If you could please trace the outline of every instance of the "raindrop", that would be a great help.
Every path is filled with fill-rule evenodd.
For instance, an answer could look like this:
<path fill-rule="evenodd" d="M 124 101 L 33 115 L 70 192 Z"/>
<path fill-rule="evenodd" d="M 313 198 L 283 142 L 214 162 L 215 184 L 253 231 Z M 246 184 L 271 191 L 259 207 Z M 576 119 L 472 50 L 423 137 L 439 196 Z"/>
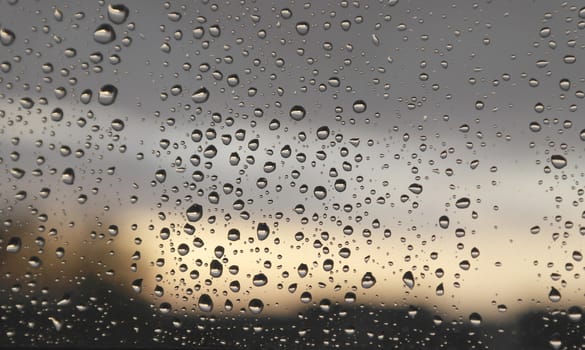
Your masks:
<path fill-rule="evenodd" d="M 569 79 L 561 79 L 559 83 L 559 87 L 564 91 L 568 91 L 570 89 L 571 85 L 571 83 Z"/>
<path fill-rule="evenodd" d="M 309 33 L 310 27 L 309 23 L 302 21 L 303 22 L 298 22 L 295 27 L 298 34 L 303 36 Z"/>
<path fill-rule="evenodd" d="M 306 111 L 304 107 L 299 105 L 294 105 L 290 110 L 289 114 L 292 119 L 296 121 L 300 121 L 301 120 L 305 117 L 306 113 Z"/>
<path fill-rule="evenodd" d="M 557 169 L 561 169 L 565 167 L 567 165 L 567 161 L 566 158 L 561 155 L 554 155 L 552 156 L 551 157 L 551 162 L 553 166 Z"/>
<path fill-rule="evenodd" d="M 469 207 L 470 206 L 470 202 L 469 198 L 464 197 L 456 201 L 455 206 L 459 209 L 465 209 Z"/>
<path fill-rule="evenodd" d="M 549 300 L 552 302 L 559 302 L 561 299 L 561 294 L 556 288 L 552 287 L 548 295 Z"/>
<path fill-rule="evenodd" d="M 264 240 L 269 236 L 270 230 L 267 224 L 265 223 L 259 223 L 257 229 L 257 236 L 260 241 Z"/>
<path fill-rule="evenodd" d="M 61 177 L 63 182 L 64 183 L 68 185 L 73 185 L 75 180 L 75 174 L 73 169 L 71 168 L 66 168 L 63 172 Z"/>
<path fill-rule="evenodd" d="M 449 226 L 449 221 L 450 221 L 448 216 L 447 216 L 444 215 L 439 218 L 439 224 L 440 228 L 445 229 L 447 229 Z"/>
<path fill-rule="evenodd" d="M 254 314 L 258 314 L 262 312 L 264 307 L 264 306 L 263 302 L 259 299 L 253 298 L 255 299 L 250 300 L 249 304 L 248 305 L 249 310 Z"/>
<path fill-rule="evenodd" d="M 199 298 L 198 302 L 198 306 L 201 311 L 206 312 L 211 312 L 213 309 L 213 301 L 211 297 L 207 294 L 202 294 Z"/>
<path fill-rule="evenodd" d="M 316 186 L 314 189 L 313 193 L 315 197 L 319 200 L 322 200 L 326 198 L 327 194 L 325 187 L 321 186 Z"/>
<path fill-rule="evenodd" d="M 572 306 L 567 310 L 567 314 L 570 321 L 575 322 L 579 322 L 582 318 L 582 313 L 583 315 L 581 308 L 577 306 Z"/>
<path fill-rule="evenodd" d="M 198 103 L 202 103 L 206 102 L 209 98 L 210 94 L 208 90 L 204 87 L 196 91 L 192 94 L 192 98 L 193 102 Z"/>
<path fill-rule="evenodd" d="M 184 256 L 188 254 L 190 250 L 189 246 L 187 244 L 183 243 L 178 246 L 177 251 L 178 252 L 180 256 Z"/>
<path fill-rule="evenodd" d="M 217 260 L 212 260 L 210 264 L 210 274 L 211 276 L 216 278 L 221 277 L 221 276 L 223 272 L 223 266 L 221 262 Z"/>
<path fill-rule="evenodd" d="M 408 189 L 414 194 L 418 194 L 417 195 L 422 193 L 423 189 L 422 185 L 415 183 L 414 183 L 410 185 Z"/>
<path fill-rule="evenodd" d="M 14 237 L 10 239 L 6 247 L 6 252 L 11 253 L 17 253 L 20 251 L 22 243 L 21 244 L 21 239 L 17 237 Z"/>
<path fill-rule="evenodd" d="M 188 221 L 192 222 L 196 222 L 201 219 L 201 218 L 203 214 L 203 209 L 201 205 L 197 204 L 193 204 L 187 209 L 186 214 Z"/>
<path fill-rule="evenodd" d="M 361 283 L 362 287 L 366 289 L 373 287 L 376 283 L 376 279 L 371 272 L 367 272 L 362 278 Z"/>
<path fill-rule="evenodd" d="M 108 18 L 112 23 L 117 24 L 121 24 L 125 22 L 129 14 L 129 10 L 125 5 L 119 4 L 109 4 L 108 7 L 107 12 Z"/>
<path fill-rule="evenodd" d="M 125 126 L 124 122 L 122 120 L 118 119 L 115 119 L 111 122 L 111 126 L 114 131 L 119 132 L 123 130 Z"/>
<path fill-rule="evenodd" d="M 118 89 L 114 86 L 110 84 L 108 84 L 101 87 L 98 93 L 98 102 L 104 106 L 108 106 L 114 103 L 116 99 L 118 91 Z"/>
<path fill-rule="evenodd" d="M 353 103 L 352 107 L 354 112 L 357 113 L 361 113 L 365 112 L 367 108 L 367 104 L 362 100 L 357 100 Z"/>
<path fill-rule="evenodd" d="M 133 281 L 131 286 L 132 286 L 133 291 L 137 293 L 141 293 L 142 289 L 142 287 L 143 279 L 137 279 Z"/>
<path fill-rule="evenodd" d="M 257 287 L 265 286 L 268 282 L 268 279 L 265 274 L 259 273 L 261 274 L 256 274 L 253 278 L 253 285 Z"/>
<path fill-rule="evenodd" d="M 404 283 L 409 289 L 413 289 L 414 287 L 414 277 L 411 271 L 406 271 L 408 272 L 405 272 L 402 278 L 402 279 Z"/>
<path fill-rule="evenodd" d="M 239 78 L 237 74 L 232 74 L 228 76 L 226 80 L 228 85 L 231 87 L 234 87 L 238 85 L 239 83 Z"/>
<path fill-rule="evenodd" d="M 11 30 L 4 28 L 0 28 L 0 41 L 4 46 L 8 46 L 12 44 L 14 42 L 15 38 L 15 34 Z"/>
<path fill-rule="evenodd" d="M 94 32 L 94 40 L 99 43 L 102 44 L 107 44 L 115 40 L 116 36 L 115 32 L 112 26 L 108 24 L 100 24 L 102 25 L 98 26 Z"/>
<path fill-rule="evenodd" d="M 480 314 L 475 312 L 473 313 L 471 313 L 469 317 L 470 322 L 472 325 L 477 327 L 481 325 L 482 321 L 482 318 Z"/>

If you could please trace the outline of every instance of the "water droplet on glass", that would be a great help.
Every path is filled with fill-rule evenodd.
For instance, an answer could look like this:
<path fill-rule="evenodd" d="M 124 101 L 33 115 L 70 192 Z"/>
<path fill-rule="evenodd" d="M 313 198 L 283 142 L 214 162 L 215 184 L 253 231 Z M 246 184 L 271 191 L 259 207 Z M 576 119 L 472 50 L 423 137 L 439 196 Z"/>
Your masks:
<path fill-rule="evenodd" d="M 561 294 L 556 288 L 552 287 L 548 295 L 549 300 L 552 302 L 559 302 L 561 299 Z"/>
<path fill-rule="evenodd" d="M 198 103 L 202 103 L 206 102 L 209 98 L 210 94 L 208 90 L 207 89 L 203 87 L 196 91 L 192 94 L 192 98 L 193 102 Z"/>
<path fill-rule="evenodd" d="M 261 274 L 256 274 L 253 278 L 253 285 L 257 287 L 265 286 L 268 282 L 268 279 L 265 274 L 259 273 Z"/>
<path fill-rule="evenodd" d="M 325 187 L 321 186 L 316 186 L 314 189 L 313 193 L 316 199 L 322 200 L 326 198 L 327 194 Z"/>
<path fill-rule="evenodd" d="M 371 272 L 367 272 L 362 278 L 361 283 L 362 287 L 366 289 L 373 287 L 376 283 L 376 279 Z"/>
<path fill-rule="evenodd" d="M 132 288 L 135 293 L 141 293 L 142 291 L 142 287 L 143 279 L 137 279 L 133 281 L 131 287 L 132 285 Z"/>
<path fill-rule="evenodd" d="M 115 32 L 112 26 L 108 24 L 100 24 L 96 29 L 93 36 L 95 41 L 101 44 L 107 44 L 115 40 L 116 36 Z"/>
<path fill-rule="evenodd" d="M 554 155 L 552 156 L 551 157 L 551 162 L 553 166 L 557 169 L 561 169 L 565 167 L 567 165 L 567 161 L 565 157 L 561 155 Z"/>
<path fill-rule="evenodd" d="M 443 229 L 447 229 L 449 226 L 449 217 L 444 215 L 439 218 L 439 226 Z"/>
<path fill-rule="evenodd" d="M 304 107 L 299 105 L 294 105 L 290 110 L 289 114 L 292 119 L 296 121 L 300 121 L 301 120 L 305 117 L 306 113 L 305 109 Z"/>
<path fill-rule="evenodd" d="M 213 301 L 211 297 L 207 294 L 202 294 L 199 298 L 198 302 L 198 306 L 201 311 L 206 312 L 211 312 L 213 309 Z"/>
<path fill-rule="evenodd" d="M 201 219 L 201 218 L 203 214 L 203 209 L 201 205 L 197 204 L 193 204 L 187 209 L 186 214 L 188 221 L 192 222 L 196 222 Z"/>
<path fill-rule="evenodd" d="M 253 298 L 255 299 L 250 300 L 249 304 L 248 305 L 249 310 L 254 314 L 258 314 L 262 312 L 264 307 L 264 306 L 263 302 L 259 299 Z"/>
<path fill-rule="evenodd" d="M 469 317 L 470 322 L 472 325 L 477 327 L 481 325 L 482 323 L 482 318 L 480 314 L 475 312 L 473 313 L 471 313 Z"/>
<path fill-rule="evenodd" d="M 309 23 L 302 21 L 303 22 L 298 22 L 295 27 L 298 34 L 303 36 L 309 33 L 310 27 Z"/>
<path fill-rule="evenodd" d="M 354 112 L 357 113 L 362 113 L 366 111 L 367 107 L 366 102 L 362 100 L 358 100 L 354 102 L 352 106 Z"/>
<path fill-rule="evenodd" d="M 260 241 L 264 240 L 269 236 L 270 232 L 270 230 L 267 224 L 265 223 L 259 223 L 257 229 L 257 236 Z"/>
<path fill-rule="evenodd" d="M 109 4 L 107 10 L 108 19 L 113 23 L 116 24 L 121 24 L 125 22 L 129 14 L 129 10 L 125 5 L 119 4 Z"/>
<path fill-rule="evenodd" d="M 405 272 L 402 278 L 402 279 L 404 283 L 409 289 L 413 289 L 414 287 L 414 277 L 411 271 L 406 271 L 408 272 Z"/>
<path fill-rule="evenodd" d="M 465 198 L 461 198 L 456 201 L 455 206 L 459 209 L 465 209 L 469 207 L 470 206 L 470 202 L 469 198 L 463 197 Z"/>
<path fill-rule="evenodd" d="M 569 79 L 561 79 L 559 83 L 559 87 L 564 91 L 568 91 L 570 89 L 571 85 L 571 83 Z"/>
<path fill-rule="evenodd" d="M 98 93 L 98 101 L 101 105 L 108 106 L 114 103 L 116 99 L 118 91 L 116 87 L 110 84 L 108 84 L 101 87 Z"/>
<path fill-rule="evenodd" d="M 190 250 L 189 246 L 187 244 L 183 243 L 178 246 L 177 251 L 178 252 L 180 256 L 184 256 L 188 254 Z"/>
<path fill-rule="evenodd" d="M 71 168 L 66 168 L 63 172 L 61 177 L 63 182 L 64 183 L 68 185 L 73 185 L 75 180 L 75 174 L 73 169 Z"/>
<path fill-rule="evenodd" d="M 10 45 L 14 42 L 15 38 L 15 34 L 11 30 L 4 28 L 0 28 L 0 43 L 5 46 L 9 46 Z"/>
<path fill-rule="evenodd" d="M 20 251 L 22 243 L 21 244 L 21 239 L 17 237 L 14 237 L 10 239 L 6 247 L 6 252 L 11 253 L 17 253 Z"/>

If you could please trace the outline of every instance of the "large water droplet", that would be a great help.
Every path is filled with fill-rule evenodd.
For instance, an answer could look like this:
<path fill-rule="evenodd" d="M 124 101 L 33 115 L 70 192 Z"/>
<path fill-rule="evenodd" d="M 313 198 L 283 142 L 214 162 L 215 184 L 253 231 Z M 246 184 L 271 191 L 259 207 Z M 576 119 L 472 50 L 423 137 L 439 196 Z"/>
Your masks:
<path fill-rule="evenodd" d="M 62 182 L 68 185 L 73 185 L 75 180 L 75 174 L 73 169 L 71 168 L 67 168 L 63 171 L 62 176 Z"/>
<path fill-rule="evenodd" d="M 306 113 L 306 111 L 304 107 L 299 105 L 294 105 L 290 110 L 289 114 L 292 119 L 296 121 L 300 121 L 301 120 L 305 117 Z"/>
<path fill-rule="evenodd" d="M 409 289 L 413 289 L 414 287 L 414 277 L 411 271 L 406 271 L 408 272 L 405 272 L 402 278 L 402 279 L 404 283 Z"/>
<path fill-rule="evenodd" d="M 259 223 L 257 229 L 257 236 L 260 241 L 264 240 L 269 236 L 270 230 L 267 224 L 265 223 Z"/>
<path fill-rule="evenodd" d="M 259 299 L 255 299 L 257 298 L 250 300 L 250 301 L 248 305 L 250 311 L 254 314 L 258 314 L 262 312 L 264 307 L 264 303 Z"/>
<path fill-rule="evenodd" d="M 371 272 L 367 272 L 362 278 L 361 283 L 362 287 L 366 289 L 373 287 L 376 283 L 376 279 Z"/>
<path fill-rule="evenodd" d="M 22 245 L 21 240 L 21 239 L 17 237 L 14 237 L 10 239 L 5 249 L 6 249 L 6 252 L 11 253 L 18 253 L 20 250 Z"/>
<path fill-rule="evenodd" d="M 121 24 L 125 22 L 129 14 L 129 10 L 125 5 L 119 4 L 109 4 L 108 7 L 107 12 L 108 18 L 112 23 L 117 24 Z"/>
<path fill-rule="evenodd" d="M 211 312 L 213 309 L 213 301 L 211 297 L 207 294 L 202 294 L 199 298 L 198 303 L 199 309 L 204 312 Z"/>
<path fill-rule="evenodd" d="M 10 45 L 14 42 L 15 38 L 15 34 L 11 30 L 4 28 L 0 28 L 0 43 L 5 46 L 9 46 Z"/>
<path fill-rule="evenodd" d="M 98 102 L 103 105 L 106 106 L 110 105 L 114 103 L 116 99 L 118 91 L 116 87 L 110 84 L 108 84 L 101 87 L 98 93 Z"/>
<path fill-rule="evenodd" d="M 317 198 L 318 200 L 322 200 L 326 198 L 327 194 L 325 187 L 321 186 L 316 186 L 314 189 L 313 193 L 316 199 Z"/>
<path fill-rule="evenodd" d="M 198 103 L 202 103 L 206 102 L 209 98 L 210 94 L 208 90 L 204 87 L 196 91 L 192 94 L 192 98 L 193 102 Z"/>
<path fill-rule="evenodd" d="M 94 32 L 94 40 L 99 43 L 102 44 L 107 44 L 115 40 L 116 36 L 115 32 L 112 26 L 108 24 L 102 24 L 98 26 Z"/>
<path fill-rule="evenodd" d="M 295 27 L 298 34 L 303 36 L 309 33 L 310 27 L 309 23 L 302 21 L 303 22 L 298 22 Z"/>
<path fill-rule="evenodd" d="M 447 229 L 449 226 L 449 221 L 450 221 L 448 216 L 444 215 L 439 218 L 439 226 L 443 229 Z"/>
<path fill-rule="evenodd" d="M 366 111 L 367 107 L 367 105 L 365 101 L 361 100 L 358 100 L 353 103 L 352 107 L 355 113 L 362 113 Z"/>
<path fill-rule="evenodd" d="M 561 299 L 561 294 L 555 287 L 551 287 L 551 289 L 548 295 L 549 300 L 552 302 L 559 302 Z"/>
<path fill-rule="evenodd" d="M 196 222 L 201 219 L 201 218 L 203 214 L 203 209 L 201 205 L 197 204 L 193 204 L 187 209 L 186 214 L 188 221 L 192 222 Z"/>
<path fill-rule="evenodd" d="M 552 156 L 551 157 L 551 162 L 553 166 L 557 169 L 561 169 L 565 167 L 567 165 L 567 161 L 565 157 L 561 155 L 554 155 Z"/>
<path fill-rule="evenodd" d="M 261 273 L 260 274 L 256 274 L 253 278 L 253 285 L 257 287 L 265 286 L 268 282 L 268 279 L 266 275 Z"/>

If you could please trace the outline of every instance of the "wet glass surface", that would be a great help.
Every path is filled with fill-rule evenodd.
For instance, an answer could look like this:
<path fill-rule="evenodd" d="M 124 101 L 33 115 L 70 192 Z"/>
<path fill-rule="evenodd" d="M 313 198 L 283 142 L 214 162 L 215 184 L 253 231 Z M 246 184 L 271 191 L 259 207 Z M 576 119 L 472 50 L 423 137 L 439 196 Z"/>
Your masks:
<path fill-rule="evenodd" d="M 584 168 L 585 6 L 582 2 L 518 1 L 216 1 L 128 2 L 0 0 L 0 346 L 169 347 L 212 348 L 580 349 L 585 347 L 583 256 L 585 249 Z"/>

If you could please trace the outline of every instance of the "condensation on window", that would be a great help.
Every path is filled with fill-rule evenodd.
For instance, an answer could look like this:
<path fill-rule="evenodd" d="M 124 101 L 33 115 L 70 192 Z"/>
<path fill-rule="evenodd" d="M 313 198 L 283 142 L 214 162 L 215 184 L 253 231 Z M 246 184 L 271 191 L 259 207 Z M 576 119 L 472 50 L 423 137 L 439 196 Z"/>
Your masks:
<path fill-rule="evenodd" d="M 194 1 L 142 2 L 2 0 L 0 12 L 0 346 L 173 347 L 228 348 L 572 349 L 585 348 L 585 291 L 583 282 L 585 241 L 585 115 L 585 5 L 578 1 L 425 1 L 421 0 L 337 1 Z"/>

